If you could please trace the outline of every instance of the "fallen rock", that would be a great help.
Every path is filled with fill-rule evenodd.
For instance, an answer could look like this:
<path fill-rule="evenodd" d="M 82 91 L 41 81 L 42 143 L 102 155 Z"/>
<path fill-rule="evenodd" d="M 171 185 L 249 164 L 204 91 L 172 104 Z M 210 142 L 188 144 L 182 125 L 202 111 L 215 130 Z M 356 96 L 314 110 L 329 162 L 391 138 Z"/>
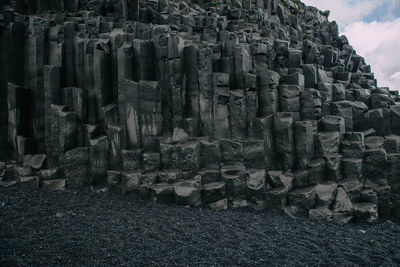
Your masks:
<path fill-rule="evenodd" d="M 206 204 L 210 204 L 215 203 L 226 198 L 226 183 L 224 182 L 214 182 L 216 183 L 211 183 L 203 185 L 203 203 Z"/>
<path fill-rule="evenodd" d="M 323 207 L 320 208 L 312 209 L 309 210 L 308 215 L 310 220 L 319 220 L 330 221 L 333 219 L 333 215 L 332 211 L 327 208 Z"/>
<path fill-rule="evenodd" d="M 55 180 L 47 180 L 43 181 L 42 185 L 43 189 L 56 190 L 65 190 L 66 183 L 66 179 L 57 179 Z"/>
<path fill-rule="evenodd" d="M 329 208 L 331 207 L 335 199 L 336 194 L 338 186 L 339 185 L 335 182 L 330 181 L 332 182 L 327 181 L 319 184 L 314 187 L 314 188 L 316 195 L 316 204 L 318 207 L 322 207 Z"/>
<path fill-rule="evenodd" d="M 181 205 L 197 206 L 201 205 L 202 201 L 201 196 L 202 191 L 201 180 L 200 176 L 198 176 L 194 179 L 185 181 L 177 182 L 173 185 L 174 192 L 175 196 L 175 203 Z"/>
<path fill-rule="evenodd" d="M 378 218 L 378 212 L 377 205 L 373 203 L 368 203 L 364 202 L 362 203 L 355 203 L 354 206 L 355 217 L 356 217 L 358 221 L 362 222 L 366 222 L 370 223 L 375 222 Z"/>
<path fill-rule="evenodd" d="M 174 190 L 173 185 L 169 184 L 162 183 L 158 184 L 154 184 L 150 186 L 150 193 L 151 197 L 150 198 L 154 201 L 160 203 L 174 203 Z"/>
<path fill-rule="evenodd" d="M 315 192 L 314 187 L 307 187 L 305 188 L 301 188 L 293 190 L 294 191 L 289 192 L 288 197 L 289 201 L 289 205 L 294 206 L 296 206 L 305 211 L 307 211 L 315 206 L 315 196 L 316 196 Z"/>
<path fill-rule="evenodd" d="M 333 220 L 338 223 L 342 224 L 346 224 L 350 222 L 353 218 L 353 205 L 350 199 L 345 191 L 342 187 L 339 187 L 337 191 L 337 192 L 333 208 Z"/>
<path fill-rule="evenodd" d="M 26 177 L 20 177 L 18 183 L 20 188 L 31 189 L 38 189 L 40 185 L 40 178 L 37 176 L 28 176 Z"/>
<path fill-rule="evenodd" d="M 29 167 L 38 170 L 44 167 L 45 167 L 46 160 L 47 158 L 46 154 L 36 154 L 34 155 L 25 155 L 23 164 L 25 167 Z"/>

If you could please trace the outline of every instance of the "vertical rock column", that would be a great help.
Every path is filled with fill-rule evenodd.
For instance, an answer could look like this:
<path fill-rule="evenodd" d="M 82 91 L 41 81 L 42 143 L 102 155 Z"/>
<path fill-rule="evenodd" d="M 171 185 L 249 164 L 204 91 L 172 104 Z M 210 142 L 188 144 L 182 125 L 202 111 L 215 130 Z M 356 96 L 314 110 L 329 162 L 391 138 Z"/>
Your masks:
<path fill-rule="evenodd" d="M 26 38 L 25 47 L 25 69 L 24 73 L 25 79 L 25 86 L 31 89 L 33 100 L 33 125 L 34 135 L 37 140 L 39 153 L 43 153 L 45 150 L 44 138 L 45 140 L 45 130 L 44 115 L 45 111 L 44 106 L 44 99 L 43 68 L 45 60 L 45 29 L 40 18 L 34 17 L 30 17 L 29 28 L 31 34 Z"/>
<path fill-rule="evenodd" d="M 168 104 L 164 102 L 163 106 L 163 118 L 164 120 L 168 118 L 168 116 L 172 116 L 172 128 L 178 127 L 179 122 L 182 118 L 183 114 L 182 105 L 183 107 L 182 94 L 182 75 L 181 66 L 183 61 L 182 57 L 183 53 L 183 40 L 176 34 L 172 34 L 168 36 L 168 54 L 167 77 L 168 89 L 165 90 L 168 92 L 162 92 L 163 97 L 167 93 L 169 93 L 169 97 L 170 102 Z M 193 125 L 193 135 L 197 135 L 197 125 Z M 165 125 L 164 130 L 168 130 L 168 124 L 164 123 Z M 164 110 L 165 106 L 166 110 Z"/>
<path fill-rule="evenodd" d="M 214 133 L 212 136 L 216 139 L 231 139 L 231 134 L 230 113 L 229 104 L 230 98 L 229 75 L 224 73 L 213 73 L 214 95 L 214 99 L 213 129 Z"/>
<path fill-rule="evenodd" d="M 8 139 L 10 147 L 15 151 L 12 155 L 13 158 L 17 157 L 18 160 L 22 162 L 25 154 L 32 154 L 36 152 L 36 143 L 31 138 L 33 133 L 32 122 L 32 107 L 31 102 L 32 96 L 30 90 L 27 88 L 22 87 L 9 83 L 7 93 L 8 115 Z"/>
<path fill-rule="evenodd" d="M 61 98 L 60 91 L 60 81 L 61 75 L 59 67 L 51 65 L 45 65 L 43 71 L 44 69 L 44 90 L 45 120 L 45 151 L 48 156 L 48 164 L 51 166 L 56 165 L 56 162 L 52 162 L 52 156 L 53 146 L 51 134 L 51 128 L 53 117 L 52 119 L 51 106 L 53 104 L 61 104 L 60 96 Z"/>
<path fill-rule="evenodd" d="M 183 53 L 183 70 L 184 68 L 183 79 L 184 103 L 185 109 L 183 114 L 187 117 L 195 118 L 194 119 L 195 128 L 198 128 L 200 118 L 199 103 L 199 80 L 197 68 L 197 47 L 192 45 L 184 46 Z"/>
<path fill-rule="evenodd" d="M 95 117 L 97 122 L 100 122 L 104 120 L 101 114 L 102 107 L 108 104 L 112 103 L 113 98 L 112 93 L 111 61 L 110 48 L 109 42 L 102 41 L 98 41 L 95 45 L 94 49 L 93 68 L 94 86 L 94 90 L 89 91 L 89 98 L 93 101 L 95 101 Z"/>
<path fill-rule="evenodd" d="M 119 83 L 119 91 L 118 106 L 120 114 L 120 125 L 126 125 L 127 139 L 127 145 L 130 149 L 142 147 L 142 136 L 140 124 L 140 107 L 139 88 L 139 84 L 131 80 L 126 79 Z"/>
<path fill-rule="evenodd" d="M 215 117 L 215 109 L 213 118 L 213 104 L 215 106 L 215 93 L 214 91 L 217 84 L 214 84 L 215 80 L 212 73 L 212 49 L 208 47 L 202 47 L 198 49 L 198 56 L 197 69 L 198 73 L 199 95 L 200 126 L 202 133 L 209 136 L 212 136 L 214 126 L 212 122 Z"/>
<path fill-rule="evenodd" d="M 7 65 L 7 59 L 9 35 L 9 28 L 5 27 L 2 24 L 0 27 L 0 65 L 3 66 L 0 70 L 0 125 L 3 125 L 0 128 L 0 140 L 7 140 L 8 136 L 8 119 L 7 96 L 7 84 L 8 78 L 6 65 Z M 0 161 L 8 156 L 8 142 L 4 141 L 0 143 Z"/>
<path fill-rule="evenodd" d="M 291 113 L 277 113 L 274 120 L 275 138 L 275 146 L 277 159 L 277 163 L 280 170 L 292 171 L 294 166 L 295 152 L 294 140 L 293 129 L 293 119 Z"/>
<path fill-rule="evenodd" d="M 161 111 L 161 93 L 158 81 L 140 81 L 139 84 L 140 118 L 141 127 L 142 141 L 143 148 L 147 151 L 156 152 L 158 149 L 158 140 L 157 136 L 161 135 L 163 130 L 163 119 Z"/>
<path fill-rule="evenodd" d="M 277 113 L 279 106 L 279 93 L 277 89 L 279 85 L 280 75 L 273 71 L 265 69 L 260 69 L 258 72 L 259 102 L 260 116 L 266 116 L 271 115 Z"/>

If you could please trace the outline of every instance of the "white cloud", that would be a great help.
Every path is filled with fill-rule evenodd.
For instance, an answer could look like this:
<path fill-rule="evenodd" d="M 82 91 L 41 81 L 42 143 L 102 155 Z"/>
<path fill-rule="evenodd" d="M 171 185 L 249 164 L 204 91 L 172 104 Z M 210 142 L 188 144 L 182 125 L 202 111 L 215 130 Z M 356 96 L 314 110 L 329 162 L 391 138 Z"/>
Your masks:
<path fill-rule="evenodd" d="M 399 51 L 400 47 L 400 18 L 391 21 L 383 22 L 378 22 L 374 21 L 370 23 L 362 22 L 356 22 L 346 26 L 343 33 L 347 36 L 351 44 L 358 54 L 364 57 L 367 63 L 370 64 L 378 81 L 378 86 L 387 86 L 394 90 L 400 90 L 400 55 Z"/>
<path fill-rule="evenodd" d="M 331 14 L 329 20 L 336 20 L 342 33 L 347 36 L 351 44 L 358 54 L 364 57 L 366 61 L 372 68 L 378 81 L 378 86 L 382 86 L 389 87 L 393 90 L 400 90 L 400 0 L 305 0 L 301 0 L 307 5 L 314 6 L 322 10 L 330 10 Z M 376 20 L 371 22 L 366 21 Z"/>
<path fill-rule="evenodd" d="M 330 21 L 335 20 L 341 28 L 346 26 L 354 22 L 362 20 L 370 14 L 380 6 L 388 4 L 382 2 L 396 1 L 398 0 L 386 0 L 384 1 L 378 0 L 322 0 L 302 0 L 307 5 L 314 6 L 322 10 L 330 10 L 331 12 L 329 17 Z"/>

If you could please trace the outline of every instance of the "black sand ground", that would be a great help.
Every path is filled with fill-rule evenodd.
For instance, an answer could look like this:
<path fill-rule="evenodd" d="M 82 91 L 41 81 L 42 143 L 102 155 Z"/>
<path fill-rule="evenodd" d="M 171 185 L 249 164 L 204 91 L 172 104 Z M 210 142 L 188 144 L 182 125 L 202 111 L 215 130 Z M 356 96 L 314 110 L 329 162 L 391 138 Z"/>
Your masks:
<path fill-rule="evenodd" d="M 18 189 L 0 189 L 0 265 L 64 265 L 76 266 L 81 265 L 111 266 L 119 265 L 140 266 L 169 265 L 212 266 L 301 265 L 388 265 L 393 266 L 400 265 L 400 224 L 386 221 L 371 225 L 361 224 L 354 224 L 343 226 L 331 223 L 312 222 L 306 219 L 293 220 L 285 216 L 264 212 L 258 212 L 246 210 L 214 211 L 202 208 L 189 208 L 174 206 L 157 205 L 147 202 L 135 201 L 126 196 L 80 191 L 57 192 L 53 191 L 26 191 Z"/>

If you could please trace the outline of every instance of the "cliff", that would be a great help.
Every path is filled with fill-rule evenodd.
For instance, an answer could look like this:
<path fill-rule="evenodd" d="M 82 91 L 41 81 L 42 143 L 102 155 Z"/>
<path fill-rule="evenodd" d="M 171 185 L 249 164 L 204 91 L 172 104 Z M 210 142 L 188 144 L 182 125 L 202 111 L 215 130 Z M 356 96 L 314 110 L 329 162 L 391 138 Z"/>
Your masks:
<path fill-rule="evenodd" d="M 299 1 L 259 0 L 235 1 L 113 0 L 35 1 L 3 1 L 0 29 L 0 99 L 0 157 L 5 161 L 0 166 L 2 184 L 6 186 L 57 188 L 91 186 L 102 186 L 143 199 L 187 205 L 206 205 L 218 209 L 245 206 L 283 211 L 292 216 L 306 215 L 313 219 L 325 219 L 345 223 L 354 219 L 371 222 L 379 218 L 400 217 L 400 99 L 397 91 L 379 88 L 370 67 L 353 49 L 345 36 L 339 36 L 337 23 L 328 21 L 329 13 L 306 6 Z"/>

